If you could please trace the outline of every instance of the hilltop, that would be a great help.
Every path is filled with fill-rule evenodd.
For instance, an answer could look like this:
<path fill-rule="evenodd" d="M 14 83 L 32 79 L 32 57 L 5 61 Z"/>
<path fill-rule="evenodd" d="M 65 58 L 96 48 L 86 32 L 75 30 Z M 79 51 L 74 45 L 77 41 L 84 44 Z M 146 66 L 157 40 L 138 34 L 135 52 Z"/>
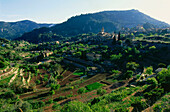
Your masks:
<path fill-rule="evenodd" d="M 98 33 L 101 29 L 103 26 L 105 29 L 105 31 L 110 33 L 115 32 L 122 30 L 122 28 L 132 28 L 140 25 L 147 29 L 150 28 L 166 28 L 170 26 L 166 23 L 155 19 L 137 10 L 136 10 L 132 9 L 134 10 L 118 11 L 106 11 L 95 13 L 88 14 L 84 14 L 77 16 L 72 17 L 66 21 L 60 24 L 57 24 L 52 27 L 48 28 L 42 28 L 34 30 L 30 32 L 24 34 L 16 40 L 25 40 L 31 42 L 37 43 L 49 40 L 54 40 L 58 39 L 53 35 L 58 35 L 60 38 L 61 36 L 68 37 L 73 36 L 84 33 Z M 49 36 L 44 36 L 41 39 L 42 35 L 47 35 Z M 54 39 L 52 38 L 55 37 Z M 50 31 L 50 35 L 49 33 Z"/>
<path fill-rule="evenodd" d="M 48 27 L 52 24 L 39 24 L 35 22 L 28 20 L 24 20 L 22 21 L 12 22 L 8 22 L 0 21 L 0 37 L 8 39 L 15 39 L 15 38 L 20 36 L 26 32 L 32 31 L 34 29 L 44 27 Z"/>
<path fill-rule="evenodd" d="M 58 24 L 51 28 L 52 31 L 58 34 L 65 35 L 74 35 L 84 33 L 88 33 L 90 32 L 97 33 L 103 26 L 107 32 L 111 32 L 120 31 L 122 27 L 125 28 L 130 28 L 134 27 L 138 25 L 142 25 L 146 23 L 148 23 L 152 24 L 156 26 L 156 28 L 162 28 L 169 27 L 169 25 L 167 23 L 159 21 L 137 10 L 131 9 L 133 10 L 117 11 L 106 11 L 95 13 L 87 14 L 83 14 L 78 16 L 72 17 L 65 22 L 60 24 Z"/>

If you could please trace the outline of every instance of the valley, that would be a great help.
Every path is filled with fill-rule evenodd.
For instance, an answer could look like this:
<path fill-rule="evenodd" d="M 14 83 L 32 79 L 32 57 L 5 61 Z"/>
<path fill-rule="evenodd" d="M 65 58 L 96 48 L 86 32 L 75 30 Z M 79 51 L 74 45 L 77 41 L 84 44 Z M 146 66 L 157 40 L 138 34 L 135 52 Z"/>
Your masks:
<path fill-rule="evenodd" d="M 50 24 L 39 24 L 34 23 L 35 27 L 30 29 L 21 31 L 20 34 L 14 33 L 18 36 L 14 36 L 0 32 L 0 55 L 0 112 L 84 112 L 164 112 L 168 112 L 170 109 L 169 103 L 170 99 L 170 87 L 170 29 L 169 24 L 154 19 L 136 10 L 130 10 L 126 11 L 107 11 L 90 14 L 85 14 L 78 16 L 72 17 L 65 22 L 49 27 Z M 8 23 L 11 24 L 20 24 L 18 23 Z M 125 19 L 126 16 L 130 17 Z"/>

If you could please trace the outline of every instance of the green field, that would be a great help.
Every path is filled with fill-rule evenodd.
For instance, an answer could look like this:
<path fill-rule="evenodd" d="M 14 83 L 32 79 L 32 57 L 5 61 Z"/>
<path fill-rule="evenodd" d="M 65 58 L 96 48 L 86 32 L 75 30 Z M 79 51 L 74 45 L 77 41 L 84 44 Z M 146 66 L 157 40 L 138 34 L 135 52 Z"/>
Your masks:
<path fill-rule="evenodd" d="M 99 88 L 105 85 L 102 84 L 97 82 L 96 82 L 94 83 L 93 83 L 89 85 L 86 86 L 87 90 L 87 91 L 91 91 Z"/>
<path fill-rule="evenodd" d="M 74 72 L 73 75 L 81 76 L 85 73 L 82 72 Z"/>

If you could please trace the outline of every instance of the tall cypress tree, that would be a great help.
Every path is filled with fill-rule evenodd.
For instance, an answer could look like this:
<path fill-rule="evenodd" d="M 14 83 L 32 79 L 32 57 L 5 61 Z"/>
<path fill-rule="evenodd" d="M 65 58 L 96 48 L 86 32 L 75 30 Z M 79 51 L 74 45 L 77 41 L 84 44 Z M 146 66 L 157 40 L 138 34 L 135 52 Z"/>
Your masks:
<path fill-rule="evenodd" d="M 121 40 L 120 33 L 119 31 L 118 37 L 118 41 Z"/>
<path fill-rule="evenodd" d="M 116 44 L 116 36 L 114 36 L 113 39 L 113 44 Z"/>

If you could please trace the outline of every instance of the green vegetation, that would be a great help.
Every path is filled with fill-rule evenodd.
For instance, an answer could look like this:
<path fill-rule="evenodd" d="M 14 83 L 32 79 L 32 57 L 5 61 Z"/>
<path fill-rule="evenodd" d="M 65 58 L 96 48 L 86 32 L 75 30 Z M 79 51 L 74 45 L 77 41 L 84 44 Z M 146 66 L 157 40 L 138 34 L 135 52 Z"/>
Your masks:
<path fill-rule="evenodd" d="M 94 83 L 93 83 L 89 85 L 86 86 L 87 90 L 87 91 L 91 91 L 99 88 L 105 85 L 102 84 L 97 82 L 96 82 Z"/>
<path fill-rule="evenodd" d="M 80 76 L 84 74 L 83 72 L 74 72 L 73 75 L 77 75 Z"/>
<path fill-rule="evenodd" d="M 30 43 L 26 41 L 10 41 L 6 39 L 0 38 L 0 111 L 4 112 L 13 111 L 22 111 L 26 112 L 33 111 L 57 111 L 70 112 L 68 111 L 108 112 L 112 111 L 119 112 L 126 112 L 132 109 L 132 112 L 143 111 L 151 106 L 153 110 L 167 111 L 169 102 L 170 68 L 168 65 L 170 62 L 169 56 L 170 56 L 168 40 L 166 40 L 168 35 L 166 29 L 159 29 L 156 31 L 152 25 L 147 23 L 140 30 L 136 27 L 122 30 L 118 35 L 118 39 L 112 39 L 112 34 L 106 33 L 106 37 L 100 33 L 96 34 L 95 33 L 81 34 L 74 36 L 68 36 L 77 34 L 80 31 L 69 32 L 71 31 L 64 31 L 60 34 L 56 33 L 53 31 L 49 32 L 46 28 L 35 29 L 34 31 L 24 34 L 22 38 L 27 39 L 34 43 Z M 155 39 L 162 41 L 156 43 Z M 159 36 L 159 40 L 155 37 Z M 141 32 L 143 29 L 145 33 Z M 105 30 L 109 32 L 107 28 Z M 152 28 L 154 29 L 147 29 L 148 28 Z M 99 32 L 96 28 L 95 30 Z"/>

